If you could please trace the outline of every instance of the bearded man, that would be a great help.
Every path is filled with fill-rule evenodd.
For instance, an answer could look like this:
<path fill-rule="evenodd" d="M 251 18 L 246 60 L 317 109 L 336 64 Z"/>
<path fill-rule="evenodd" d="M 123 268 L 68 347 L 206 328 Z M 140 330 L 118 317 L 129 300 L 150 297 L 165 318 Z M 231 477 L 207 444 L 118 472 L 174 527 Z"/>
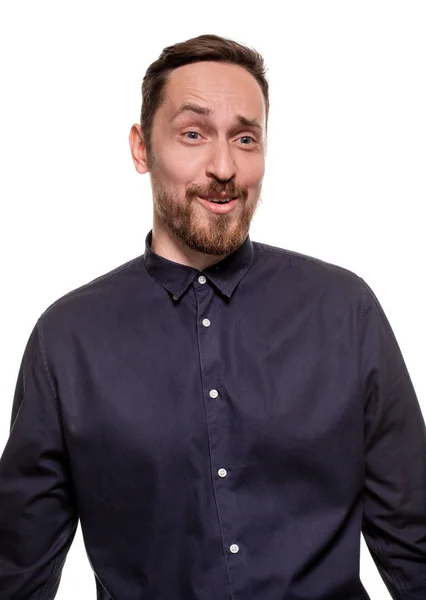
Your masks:
<path fill-rule="evenodd" d="M 426 599 L 426 427 L 405 363 L 387 318 L 371 288 L 354 272 L 309 256 L 249 239 L 249 227 L 259 203 L 265 168 L 269 98 L 263 58 L 253 49 L 216 35 L 203 35 L 165 48 L 143 79 L 141 122 L 130 129 L 130 148 L 137 172 L 150 174 L 153 196 L 153 227 L 146 235 L 143 254 L 58 299 L 40 315 L 25 348 L 13 403 L 11 432 L 0 463 L 0 595 L 3 600 L 52 600 L 58 588 L 63 565 L 80 519 L 85 545 L 95 575 L 98 600 L 365 600 L 369 597 L 359 578 L 361 532 L 393 599 Z"/>

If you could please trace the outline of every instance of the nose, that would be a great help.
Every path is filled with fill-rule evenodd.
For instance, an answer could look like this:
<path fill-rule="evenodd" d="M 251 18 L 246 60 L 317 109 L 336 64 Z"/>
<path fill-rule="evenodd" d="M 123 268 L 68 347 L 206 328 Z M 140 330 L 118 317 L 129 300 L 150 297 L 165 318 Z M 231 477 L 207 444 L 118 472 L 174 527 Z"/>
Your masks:
<path fill-rule="evenodd" d="M 237 169 L 235 161 L 229 143 L 225 140 L 220 141 L 216 141 L 212 144 L 212 148 L 207 168 L 207 175 L 223 182 L 228 181 L 234 177 Z"/>

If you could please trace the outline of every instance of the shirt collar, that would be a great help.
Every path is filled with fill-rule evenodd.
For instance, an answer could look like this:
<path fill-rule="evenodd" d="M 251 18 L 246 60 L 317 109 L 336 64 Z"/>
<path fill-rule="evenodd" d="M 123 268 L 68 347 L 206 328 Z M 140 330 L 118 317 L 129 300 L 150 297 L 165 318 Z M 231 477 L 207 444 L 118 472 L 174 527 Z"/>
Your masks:
<path fill-rule="evenodd" d="M 155 253 L 151 248 L 152 238 L 152 228 L 145 238 L 145 251 L 143 256 L 146 267 L 150 275 L 177 299 L 183 294 L 196 277 L 203 273 L 225 296 L 230 297 L 237 285 L 248 270 L 252 264 L 254 252 L 253 244 L 248 234 L 242 245 L 229 255 L 217 263 L 201 271 L 195 268 L 172 261 Z"/>

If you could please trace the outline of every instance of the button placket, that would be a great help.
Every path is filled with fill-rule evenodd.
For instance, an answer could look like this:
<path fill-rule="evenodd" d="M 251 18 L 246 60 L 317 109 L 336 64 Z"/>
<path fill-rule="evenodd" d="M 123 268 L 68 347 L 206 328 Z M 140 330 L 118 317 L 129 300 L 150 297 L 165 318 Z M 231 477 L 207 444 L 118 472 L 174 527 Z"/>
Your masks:
<path fill-rule="evenodd" d="M 214 498 L 216 504 L 218 519 L 218 524 L 221 534 L 223 549 L 227 556 L 226 565 L 229 580 L 232 586 L 238 587 L 238 581 L 241 576 L 242 563 L 236 555 L 240 550 L 239 546 L 233 542 L 238 534 L 238 509 L 234 495 L 233 487 L 228 480 L 232 473 L 222 466 L 224 464 L 230 467 L 226 453 L 227 443 L 223 438 L 224 419 L 226 419 L 227 409 L 220 401 L 221 391 L 221 382 L 219 378 L 222 372 L 220 355 L 214 350 L 220 346 L 219 336 L 227 333 L 220 331 L 220 321 L 216 322 L 219 302 L 212 287 L 205 284 L 203 276 L 199 275 L 193 285 L 197 304 L 200 361 L 204 400 L 206 412 L 208 440 L 210 451 L 210 467 L 213 474 Z M 216 383 L 219 389 L 209 386 Z M 216 397 L 220 399 L 213 402 Z"/>

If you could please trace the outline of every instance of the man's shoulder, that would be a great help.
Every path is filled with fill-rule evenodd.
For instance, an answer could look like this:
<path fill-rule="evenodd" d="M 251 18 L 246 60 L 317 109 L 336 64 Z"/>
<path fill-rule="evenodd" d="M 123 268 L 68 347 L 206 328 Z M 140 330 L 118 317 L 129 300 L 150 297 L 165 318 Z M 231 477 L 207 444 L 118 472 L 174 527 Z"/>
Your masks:
<path fill-rule="evenodd" d="M 359 276 L 353 271 L 333 262 L 324 260 L 315 256 L 306 254 L 285 248 L 264 243 L 263 242 L 253 241 L 255 255 L 260 258 L 273 257 L 278 261 L 283 262 L 286 267 L 303 269 L 322 274 L 328 273 L 342 277 L 346 277 L 359 280 Z"/>
<path fill-rule="evenodd" d="M 119 265 L 108 271 L 103 273 L 59 297 L 51 303 L 47 307 L 39 317 L 39 321 L 46 322 L 75 319 L 94 316 L 111 307 L 125 303 L 128 295 L 132 293 L 132 288 L 140 287 L 144 275 L 143 262 L 143 254 Z"/>
<path fill-rule="evenodd" d="M 256 241 L 253 241 L 254 251 L 255 257 L 261 262 L 275 262 L 278 270 L 280 266 L 282 270 L 293 274 L 299 279 L 309 280 L 314 286 L 325 286 L 331 289 L 345 289 L 354 293 L 357 295 L 364 284 L 363 279 L 355 272 L 341 265 L 322 259 L 318 257 L 293 250 Z"/>

